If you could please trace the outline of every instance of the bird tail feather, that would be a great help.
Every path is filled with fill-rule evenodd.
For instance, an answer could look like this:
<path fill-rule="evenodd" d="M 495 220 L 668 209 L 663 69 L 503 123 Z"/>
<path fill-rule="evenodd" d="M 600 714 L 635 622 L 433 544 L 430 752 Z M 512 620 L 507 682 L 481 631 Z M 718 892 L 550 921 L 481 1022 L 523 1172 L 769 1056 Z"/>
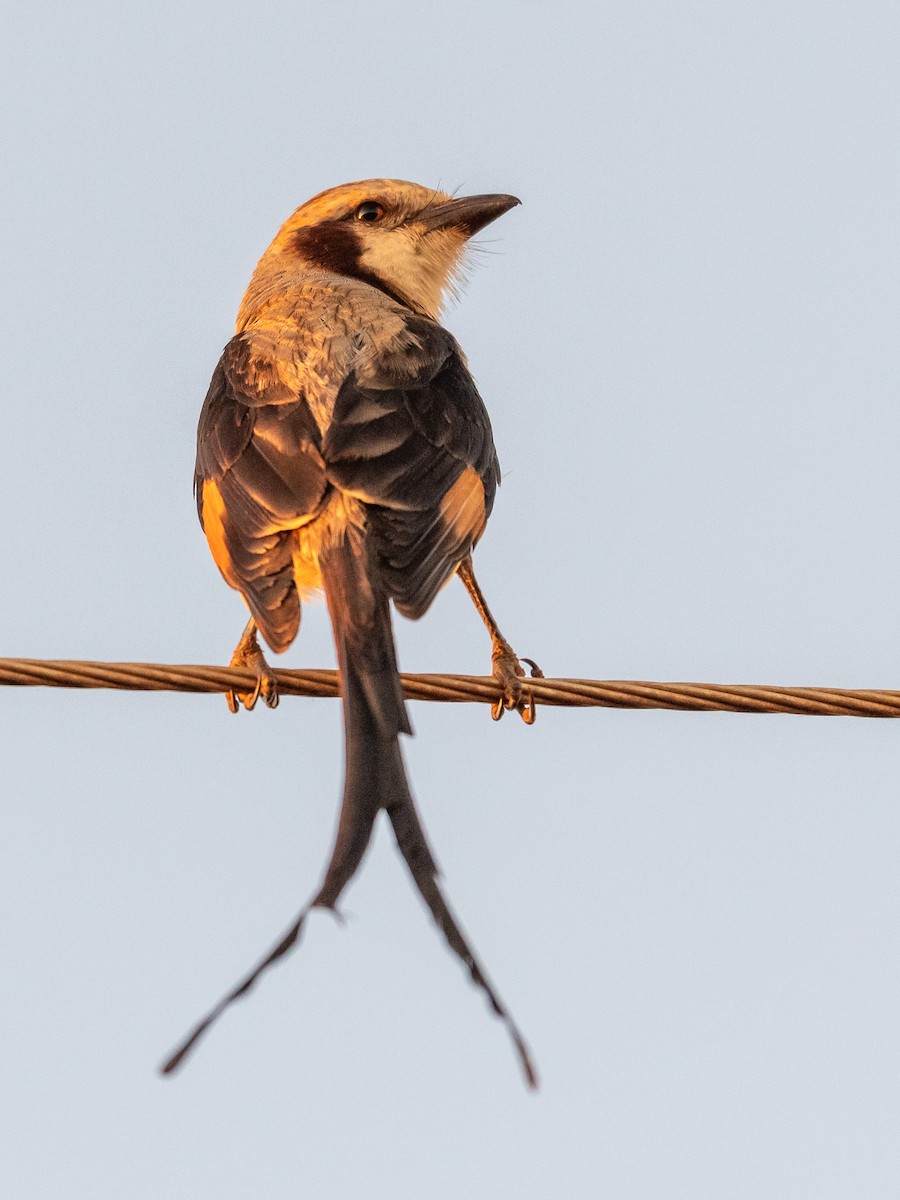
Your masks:
<path fill-rule="evenodd" d="M 193 1046 L 233 1001 L 247 994 L 261 974 L 290 951 L 299 939 L 310 907 L 336 908 L 339 898 L 357 870 L 368 847 L 379 810 L 386 810 L 400 851 L 418 891 L 451 949 L 464 962 L 474 983 L 483 990 L 493 1011 L 507 1026 L 529 1087 L 537 1086 L 536 1071 L 523 1036 L 466 939 L 441 889 L 438 869 L 415 806 L 402 759 L 399 735 L 411 733 L 395 651 L 388 597 L 374 582 L 364 535 L 351 528 L 320 556 L 320 566 L 338 653 L 345 723 L 345 771 L 343 799 L 333 851 L 318 891 L 272 950 L 198 1024 L 162 1068 L 165 1074 L 176 1069 Z"/>

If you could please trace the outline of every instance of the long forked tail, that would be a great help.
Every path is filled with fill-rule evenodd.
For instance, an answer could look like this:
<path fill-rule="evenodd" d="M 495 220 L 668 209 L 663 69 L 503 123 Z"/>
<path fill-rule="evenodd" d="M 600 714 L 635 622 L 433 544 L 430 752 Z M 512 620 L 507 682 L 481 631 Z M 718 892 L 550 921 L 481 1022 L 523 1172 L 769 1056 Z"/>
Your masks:
<path fill-rule="evenodd" d="M 349 530 L 346 538 L 328 550 L 320 562 L 339 660 L 345 722 L 345 775 L 343 800 L 334 847 L 320 888 L 275 946 L 196 1026 L 160 1069 L 171 1074 L 230 1004 L 249 992 L 259 977 L 296 945 L 311 907 L 336 908 L 340 896 L 358 868 L 368 846 L 379 810 L 386 810 L 400 850 L 418 891 L 454 953 L 464 962 L 474 983 L 484 991 L 494 1013 L 506 1024 L 529 1087 L 537 1087 L 537 1076 L 525 1039 L 467 941 L 441 889 L 437 867 L 415 807 L 402 760 L 398 735 L 411 732 L 397 665 L 387 596 L 373 585 L 364 538 Z"/>

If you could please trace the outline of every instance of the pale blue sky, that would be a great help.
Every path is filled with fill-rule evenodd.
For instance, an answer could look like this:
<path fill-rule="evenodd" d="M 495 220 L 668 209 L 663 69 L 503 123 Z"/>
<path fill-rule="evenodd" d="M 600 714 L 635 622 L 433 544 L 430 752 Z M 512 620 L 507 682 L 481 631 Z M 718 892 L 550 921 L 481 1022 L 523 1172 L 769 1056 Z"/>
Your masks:
<path fill-rule="evenodd" d="M 900 687 L 898 511 L 900 11 L 890 3 L 582 3 L 555 9 L 504 4 L 98 4 L 25 4 L 5 16 L 0 116 L 4 439 L 0 443 L 3 655 L 226 662 L 244 620 L 241 603 L 218 578 L 196 521 L 190 483 L 198 409 L 253 265 L 284 216 L 322 187 L 379 174 L 524 200 L 483 237 L 488 250 L 446 322 L 462 341 L 491 413 L 506 478 L 476 561 L 493 606 L 515 645 L 552 675 Z M 900 1186 L 900 725 L 890 722 L 688 714 L 545 710 L 532 730 L 473 706 L 414 706 L 409 769 L 454 905 L 534 1048 L 544 1087 L 526 1094 L 505 1035 L 429 923 L 384 828 L 346 900 L 347 927 L 317 914 L 299 951 L 224 1019 L 179 1076 L 162 1081 L 154 1068 L 194 1019 L 257 958 L 317 884 L 331 842 L 341 785 L 340 712 L 335 702 L 297 700 L 233 719 L 220 698 L 2 689 L 3 801 L 0 811 L 0 1194 L 21 1200 L 290 1198 L 592 1200 L 895 1197 Z M 397 622 L 401 661 L 410 670 L 486 671 L 489 646 L 461 588 L 451 584 L 422 623 Z M 316 609 L 283 665 L 332 665 L 326 613 Z"/>

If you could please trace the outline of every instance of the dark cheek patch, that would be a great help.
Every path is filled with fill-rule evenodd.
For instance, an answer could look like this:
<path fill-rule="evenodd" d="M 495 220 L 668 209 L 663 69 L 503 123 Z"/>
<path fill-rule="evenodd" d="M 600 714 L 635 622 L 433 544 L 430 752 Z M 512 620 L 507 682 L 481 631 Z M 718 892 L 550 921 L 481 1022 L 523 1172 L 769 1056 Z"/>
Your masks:
<path fill-rule="evenodd" d="M 295 235 L 294 244 L 298 253 L 310 263 L 323 270 L 346 276 L 357 277 L 360 266 L 361 245 L 352 224 L 329 222 L 299 230 Z"/>
<path fill-rule="evenodd" d="M 405 307 L 411 307 L 408 301 L 379 276 L 361 264 L 362 247 L 353 224 L 346 222 L 322 222 L 324 223 L 299 230 L 294 236 L 294 246 L 297 252 L 306 261 L 318 269 L 363 282 L 378 289 Z"/>

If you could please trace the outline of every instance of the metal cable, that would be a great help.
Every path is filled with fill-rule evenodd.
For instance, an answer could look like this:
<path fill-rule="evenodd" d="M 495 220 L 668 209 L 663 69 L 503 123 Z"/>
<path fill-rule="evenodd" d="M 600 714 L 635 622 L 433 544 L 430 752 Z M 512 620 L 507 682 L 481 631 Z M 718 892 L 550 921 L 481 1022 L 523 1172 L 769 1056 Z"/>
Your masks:
<path fill-rule="evenodd" d="M 852 689 L 538 678 L 522 679 L 526 695 L 530 692 L 538 705 L 716 711 L 838 716 L 900 717 L 900 691 Z M 215 666 L 121 663 L 0 658 L 0 684 L 13 685 L 211 693 L 253 689 L 256 678 L 251 672 Z M 412 700 L 494 703 L 501 692 L 494 678 L 438 674 L 406 674 L 402 676 L 406 697 Z M 338 697 L 339 680 L 335 670 L 279 670 L 275 671 L 282 696 Z"/>

